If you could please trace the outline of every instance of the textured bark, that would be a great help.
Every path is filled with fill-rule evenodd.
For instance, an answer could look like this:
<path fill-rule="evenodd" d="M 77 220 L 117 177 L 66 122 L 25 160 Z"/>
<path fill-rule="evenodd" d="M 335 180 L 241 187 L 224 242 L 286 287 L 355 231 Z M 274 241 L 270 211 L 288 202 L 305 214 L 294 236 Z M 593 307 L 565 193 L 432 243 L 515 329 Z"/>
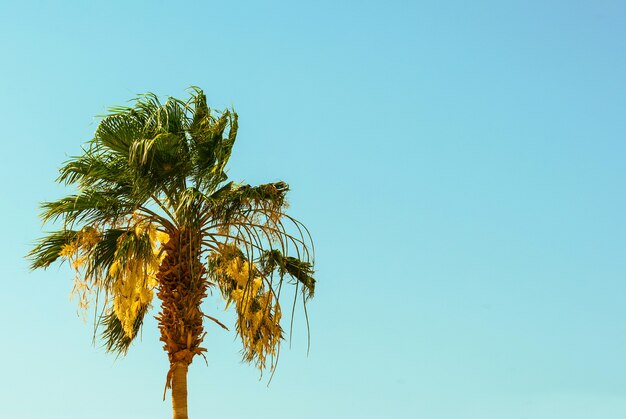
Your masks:
<path fill-rule="evenodd" d="M 167 386 L 172 388 L 172 396 L 175 419 L 187 418 L 187 393 L 186 376 L 188 367 L 194 356 L 206 350 L 200 346 L 204 337 L 203 328 L 203 314 L 200 309 L 200 304 L 206 295 L 207 285 L 205 278 L 206 269 L 200 261 L 200 240 L 198 235 L 190 235 L 189 230 L 184 230 L 177 234 L 170 234 L 170 239 L 164 246 L 167 253 L 161 265 L 157 276 L 159 287 L 157 295 L 161 302 L 161 311 L 157 317 L 161 334 L 160 340 L 164 343 L 164 348 L 168 354 L 170 365 L 167 381 Z"/>

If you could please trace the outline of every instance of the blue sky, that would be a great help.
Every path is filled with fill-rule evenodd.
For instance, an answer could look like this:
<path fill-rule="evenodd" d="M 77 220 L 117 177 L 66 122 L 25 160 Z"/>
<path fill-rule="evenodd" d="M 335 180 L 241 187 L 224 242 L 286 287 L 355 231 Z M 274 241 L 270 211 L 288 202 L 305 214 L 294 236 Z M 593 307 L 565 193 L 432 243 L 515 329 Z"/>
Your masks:
<path fill-rule="evenodd" d="M 1 417 L 23 418 L 168 418 L 171 404 L 161 401 L 167 365 L 152 318 L 127 358 L 116 360 L 91 344 L 91 327 L 77 316 L 75 303 L 68 300 L 73 275 L 66 266 L 30 274 L 23 256 L 42 231 L 37 205 L 65 193 L 54 181 L 59 166 L 93 135 L 100 113 L 145 91 L 181 97 L 189 85 L 202 86 L 214 108 L 235 107 L 240 116 L 240 130 L 230 169 L 231 178 L 256 184 L 281 179 L 291 184 L 291 213 L 309 226 L 316 242 L 318 289 L 310 308 L 313 345 L 307 358 L 304 320 L 299 316 L 291 350 L 282 350 L 279 368 L 269 389 L 252 367 L 241 364 L 234 336 L 207 324 L 208 367 L 199 359 L 190 368 L 189 414 L 197 418 L 286 418 L 569 419 L 626 417 L 626 169 L 626 49 L 626 6 L 620 1 L 528 1 L 250 2 L 62 2 L 23 2 L 0 0 L 0 83 L 4 193 L 0 207 L 4 239 L 0 243 L 4 285 L 1 300 L 3 377 L 0 394 Z M 227 321 L 233 319 L 216 297 L 206 302 L 207 311 Z"/>

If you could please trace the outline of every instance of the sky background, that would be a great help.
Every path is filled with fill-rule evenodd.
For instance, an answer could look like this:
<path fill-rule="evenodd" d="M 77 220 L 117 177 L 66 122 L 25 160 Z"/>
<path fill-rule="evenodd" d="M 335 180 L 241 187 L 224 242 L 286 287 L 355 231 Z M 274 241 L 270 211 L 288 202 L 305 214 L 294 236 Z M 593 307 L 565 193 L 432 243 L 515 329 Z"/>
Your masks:
<path fill-rule="evenodd" d="M 0 108 L 3 194 L 0 200 L 2 285 L 0 300 L 1 416 L 8 418 L 171 418 L 170 400 L 161 401 L 168 365 L 152 317 L 126 359 L 116 359 L 91 343 L 92 326 L 78 317 L 75 302 L 68 301 L 73 275 L 66 265 L 31 274 L 23 257 L 42 231 L 37 203 L 58 198 L 69 191 L 54 183 L 59 166 L 90 139 L 99 121 L 95 116 L 146 91 L 183 98 L 190 84 L 203 87 L 213 108 L 235 107 L 240 116 L 240 129 L 229 172 L 232 179 L 255 183 L 284 180 L 292 186 L 290 212 L 310 227 L 316 244 L 318 292 L 309 306 L 312 334 L 311 353 L 306 355 L 306 330 L 299 314 L 290 351 L 285 344 L 276 374 L 269 388 L 253 367 L 242 364 L 235 335 L 207 323 L 208 367 L 198 358 L 189 370 L 189 409 L 192 418 L 238 418 L 613 419 L 626 417 L 626 57 L 626 4 L 622 1 L 464 1 L 166 2 L 162 1 L 30 2 L 0 0 Z M 216 296 L 206 302 L 207 312 L 233 324 Z"/>

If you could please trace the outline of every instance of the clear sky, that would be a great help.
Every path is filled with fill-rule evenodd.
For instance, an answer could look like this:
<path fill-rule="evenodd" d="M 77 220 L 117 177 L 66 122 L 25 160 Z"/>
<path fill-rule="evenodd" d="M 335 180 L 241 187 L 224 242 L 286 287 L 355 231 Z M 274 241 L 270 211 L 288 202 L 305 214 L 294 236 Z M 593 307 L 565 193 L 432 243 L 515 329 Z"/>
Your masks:
<path fill-rule="evenodd" d="M 75 303 L 68 300 L 73 275 L 66 266 L 30 274 L 23 256 L 42 231 L 37 205 L 65 193 L 54 181 L 59 166 L 94 134 L 98 114 L 145 91 L 182 97 L 190 84 L 204 88 L 213 107 L 234 106 L 240 115 L 240 132 L 231 162 L 230 177 L 252 183 L 284 180 L 292 186 L 290 212 L 309 226 L 316 242 L 318 289 L 310 308 L 313 345 L 307 358 L 304 320 L 299 316 L 291 350 L 283 349 L 279 367 L 269 389 L 253 367 L 241 364 L 234 335 L 207 324 L 208 367 L 199 359 L 190 368 L 189 407 L 193 418 L 617 419 L 626 417 L 626 9 L 624 1 L 462 1 L 166 2 L 162 1 L 36 2 L 0 0 L 0 108 L 3 194 L 0 200 L 2 284 L 0 299 L 2 379 L 0 383 L 0 416 L 8 418 L 171 418 L 169 399 L 161 402 L 167 364 L 152 317 L 127 358 L 117 360 L 91 344 L 91 327 L 77 316 Z M 210 314 L 232 322 L 215 296 L 205 305 Z"/>

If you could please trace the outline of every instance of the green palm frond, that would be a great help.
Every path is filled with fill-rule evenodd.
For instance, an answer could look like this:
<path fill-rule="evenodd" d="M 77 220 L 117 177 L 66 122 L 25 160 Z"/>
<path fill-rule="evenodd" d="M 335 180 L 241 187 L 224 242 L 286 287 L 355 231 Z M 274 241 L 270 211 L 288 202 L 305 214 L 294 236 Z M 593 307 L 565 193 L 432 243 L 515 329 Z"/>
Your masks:
<path fill-rule="evenodd" d="M 104 344 L 105 351 L 121 355 L 125 355 L 128 351 L 132 343 L 139 333 L 143 324 L 144 318 L 149 309 L 149 304 L 141 307 L 137 316 L 133 324 L 133 334 L 129 337 L 125 332 L 121 322 L 115 312 L 111 309 L 100 317 L 99 323 L 102 327 L 101 338 Z"/>
<path fill-rule="evenodd" d="M 132 212 L 137 206 L 133 203 L 125 200 L 120 195 L 118 190 L 105 190 L 101 191 L 88 189 L 77 195 L 73 195 L 51 202 L 46 202 L 42 204 L 42 218 L 44 222 L 55 221 L 61 218 L 68 224 L 76 223 L 84 223 L 88 224 L 97 223 L 108 223 L 115 224 L 119 218 Z"/>
<path fill-rule="evenodd" d="M 127 230 L 115 229 L 108 229 L 102 234 L 100 239 L 94 247 L 90 256 L 90 260 L 91 264 L 90 269 L 85 275 L 95 278 L 101 282 L 104 289 L 111 290 L 113 278 L 106 274 L 115 260 L 118 249 L 118 243 L 123 235 L 127 234 Z"/>
<path fill-rule="evenodd" d="M 123 114 L 116 114 L 105 117 L 100 123 L 95 133 L 94 144 L 100 147 L 104 147 L 116 154 L 124 157 L 128 157 L 130 151 L 130 147 L 137 138 L 142 138 L 144 129 L 143 121 L 135 117 L 129 117 Z"/>
<path fill-rule="evenodd" d="M 129 175 L 125 171 L 125 158 L 100 155 L 91 149 L 84 150 L 82 156 L 76 157 L 66 163 L 60 170 L 60 175 L 57 181 L 65 183 L 66 185 L 78 183 L 79 187 L 84 188 L 91 186 L 95 183 L 101 184 L 104 186 L 116 186 L 122 183 L 126 183 L 130 182 Z"/>
<path fill-rule="evenodd" d="M 285 256 L 278 250 L 265 251 L 259 258 L 259 263 L 261 271 L 267 276 L 277 271 L 281 278 L 287 275 L 300 283 L 304 287 L 302 288 L 306 299 L 313 297 L 315 289 L 315 280 L 313 276 L 314 272 L 312 263 L 303 261 L 297 258 L 289 256 Z"/>
<path fill-rule="evenodd" d="M 79 232 L 75 230 L 62 230 L 60 231 L 52 232 L 37 241 L 36 246 L 28 253 L 27 257 L 31 262 L 30 269 L 47 268 L 58 259 L 65 246 L 73 242 L 76 238 Z"/>

